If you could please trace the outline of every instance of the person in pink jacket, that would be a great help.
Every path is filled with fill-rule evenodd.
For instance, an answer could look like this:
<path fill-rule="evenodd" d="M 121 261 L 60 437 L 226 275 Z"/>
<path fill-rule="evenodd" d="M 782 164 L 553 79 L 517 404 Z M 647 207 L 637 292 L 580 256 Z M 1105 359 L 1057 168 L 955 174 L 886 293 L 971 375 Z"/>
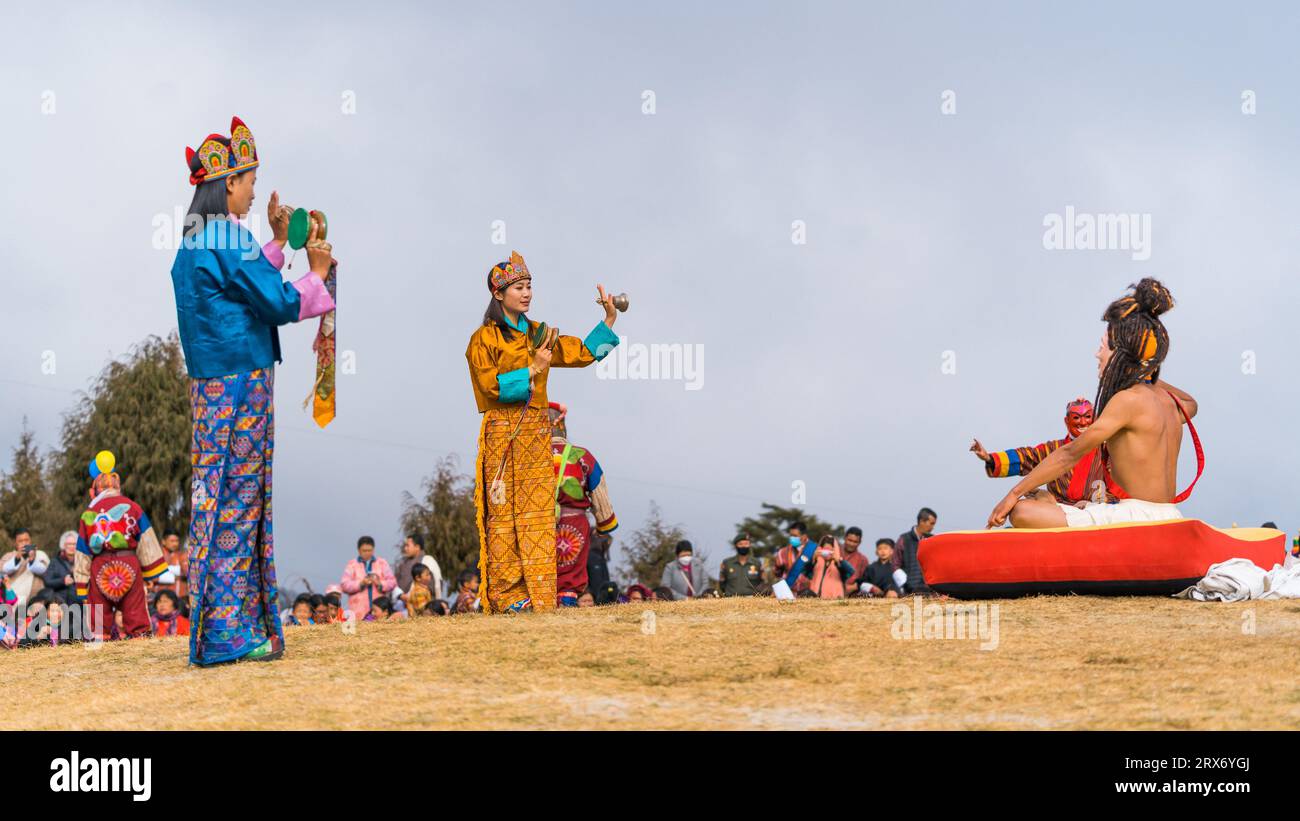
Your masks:
<path fill-rule="evenodd" d="M 341 584 L 343 592 L 349 596 L 348 607 L 358 621 L 363 620 L 371 611 L 373 601 L 379 597 L 388 595 L 396 586 L 396 578 L 388 562 L 381 557 L 375 556 L 375 543 L 372 537 L 364 536 L 358 540 L 358 556 L 348 562 L 344 569 Z"/>

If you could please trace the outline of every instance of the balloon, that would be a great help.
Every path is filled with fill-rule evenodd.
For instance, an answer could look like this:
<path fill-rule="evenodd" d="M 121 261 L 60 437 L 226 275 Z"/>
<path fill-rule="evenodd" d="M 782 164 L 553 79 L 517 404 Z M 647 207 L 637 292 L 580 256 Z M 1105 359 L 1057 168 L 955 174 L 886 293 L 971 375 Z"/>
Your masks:
<path fill-rule="evenodd" d="M 112 473 L 115 467 L 115 458 L 112 452 L 105 450 L 99 452 L 95 458 L 95 464 L 101 474 L 108 474 Z"/>

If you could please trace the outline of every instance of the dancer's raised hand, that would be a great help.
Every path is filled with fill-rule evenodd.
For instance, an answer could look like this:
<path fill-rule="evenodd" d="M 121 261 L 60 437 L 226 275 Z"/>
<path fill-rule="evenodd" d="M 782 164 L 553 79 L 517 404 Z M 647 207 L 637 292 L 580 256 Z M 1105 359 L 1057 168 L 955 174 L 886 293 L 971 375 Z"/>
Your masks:
<path fill-rule="evenodd" d="M 605 313 L 605 317 L 604 321 L 606 325 L 612 328 L 617 316 L 617 311 L 614 305 L 612 295 L 607 294 L 602 284 L 597 285 L 599 297 L 598 302 L 603 306 Z"/>
<path fill-rule="evenodd" d="M 287 206 L 281 206 L 277 191 L 273 191 L 267 206 L 268 221 L 273 231 L 273 239 L 282 246 L 287 242 L 288 225 L 293 210 Z"/>
<path fill-rule="evenodd" d="M 972 444 L 969 450 L 979 457 L 982 461 L 987 462 L 991 459 L 987 451 L 981 444 L 978 439 L 974 439 Z"/>

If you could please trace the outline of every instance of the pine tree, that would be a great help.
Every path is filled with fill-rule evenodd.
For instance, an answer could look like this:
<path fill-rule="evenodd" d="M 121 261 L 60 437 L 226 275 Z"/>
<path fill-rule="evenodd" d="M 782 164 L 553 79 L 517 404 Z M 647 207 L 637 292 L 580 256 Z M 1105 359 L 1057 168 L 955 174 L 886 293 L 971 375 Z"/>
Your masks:
<path fill-rule="evenodd" d="M 649 516 L 645 524 L 622 543 L 621 558 L 617 570 L 624 585 L 638 582 L 653 588 L 660 585 L 663 571 L 667 564 L 675 559 L 675 549 L 678 542 L 684 539 L 684 532 L 680 525 L 665 523 L 659 506 L 651 501 Z M 705 561 L 707 554 L 696 550 L 698 560 Z"/>
<path fill-rule="evenodd" d="M 400 520 L 404 541 L 407 534 L 418 534 L 423 537 L 426 552 L 434 558 L 453 587 L 456 574 L 467 567 L 477 569 L 479 558 L 479 540 L 474 499 L 474 484 L 473 479 L 458 472 L 456 458 L 450 454 L 437 462 L 434 473 L 422 481 L 422 497 L 418 499 L 409 492 L 403 492 L 403 509 Z"/>
<path fill-rule="evenodd" d="M 160 536 L 169 529 L 184 534 L 188 527 L 191 470 L 190 461 L 191 430 L 188 380 L 178 336 L 174 332 L 166 339 L 150 336 L 136 346 L 121 360 L 109 363 L 64 421 L 61 450 L 55 460 L 52 480 L 54 503 L 72 523 L 87 503 L 88 464 L 101 449 L 113 451 L 123 483 L 123 493 L 138 503 L 150 518 Z"/>
<path fill-rule="evenodd" d="M 797 507 L 784 508 L 773 504 L 762 503 L 763 512 L 756 517 L 748 517 L 737 526 L 736 535 L 748 535 L 753 544 L 754 554 L 761 557 L 773 556 L 782 546 L 789 544 L 788 529 L 795 521 L 803 521 L 808 528 L 809 537 L 815 542 L 828 533 L 833 533 L 839 538 L 843 537 L 845 526 L 828 523 Z"/>
<path fill-rule="evenodd" d="M 46 467 L 35 442 L 35 434 L 28 426 L 28 420 L 24 417 L 19 443 L 14 449 L 10 471 L 0 476 L 0 526 L 8 538 L 19 529 L 25 528 L 30 531 L 35 545 L 51 555 L 60 534 L 59 524 L 51 512 L 51 502 Z M 75 515 L 70 521 L 69 528 L 75 524 Z"/>

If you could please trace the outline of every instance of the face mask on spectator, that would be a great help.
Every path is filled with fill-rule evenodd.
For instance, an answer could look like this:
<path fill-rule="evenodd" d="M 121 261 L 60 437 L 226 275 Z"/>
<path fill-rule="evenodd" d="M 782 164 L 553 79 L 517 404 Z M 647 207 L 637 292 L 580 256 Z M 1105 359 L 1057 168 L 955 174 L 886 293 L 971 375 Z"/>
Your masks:
<path fill-rule="evenodd" d="M 833 554 L 833 550 L 829 549 L 819 549 L 818 554 L 824 559 L 829 559 Z"/>
<path fill-rule="evenodd" d="M 736 551 L 739 556 L 747 556 L 750 552 L 750 547 L 736 547 Z"/>
<path fill-rule="evenodd" d="M 684 554 L 678 557 L 678 562 L 685 566 L 689 566 L 691 563 L 693 558 L 691 554 Z"/>
<path fill-rule="evenodd" d="M 791 535 L 789 538 L 790 545 L 795 547 L 799 546 L 800 542 L 800 537 Z"/>

